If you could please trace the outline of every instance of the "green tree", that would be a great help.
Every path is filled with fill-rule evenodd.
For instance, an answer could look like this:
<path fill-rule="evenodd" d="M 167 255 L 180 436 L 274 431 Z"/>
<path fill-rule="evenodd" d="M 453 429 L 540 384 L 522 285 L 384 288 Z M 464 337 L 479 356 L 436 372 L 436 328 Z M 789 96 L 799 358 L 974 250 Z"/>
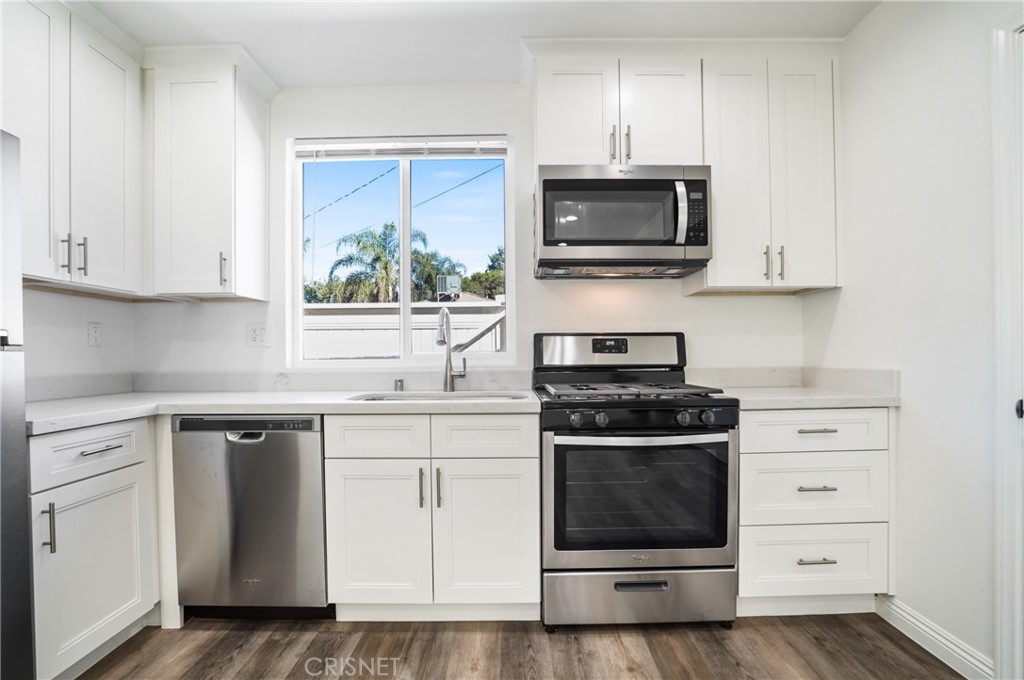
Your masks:
<path fill-rule="evenodd" d="M 490 299 L 495 299 L 497 295 L 505 294 L 505 278 L 504 271 L 486 271 L 474 273 L 462 281 L 462 291 Z"/>
<path fill-rule="evenodd" d="M 505 268 L 505 250 L 504 246 L 499 246 L 496 252 L 489 255 L 489 262 L 487 266 L 486 271 L 490 272 L 495 271 L 500 271 L 504 272 Z"/>
<path fill-rule="evenodd" d="M 437 275 L 448 275 L 455 274 L 461 276 L 465 275 L 466 268 L 464 264 L 444 255 L 435 250 L 429 251 L 420 251 L 413 248 L 411 265 L 412 287 L 412 302 L 434 300 L 437 291 L 436 280 Z"/>
<path fill-rule="evenodd" d="M 344 248 L 349 247 L 353 250 L 334 261 L 329 271 L 328 280 L 334 279 L 338 269 L 355 269 L 344 278 L 340 302 L 393 302 L 398 300 L 399 278 L 400 237 L 395 223 L 387 222 L 378 231 L 367 229 L 347 235 L 338 240 L 336 252 L 340 254 Z M 427 244 L 425 233 L 414 229 L 411 234 L 412 242 L 421 244 L 425 248 Z"/>

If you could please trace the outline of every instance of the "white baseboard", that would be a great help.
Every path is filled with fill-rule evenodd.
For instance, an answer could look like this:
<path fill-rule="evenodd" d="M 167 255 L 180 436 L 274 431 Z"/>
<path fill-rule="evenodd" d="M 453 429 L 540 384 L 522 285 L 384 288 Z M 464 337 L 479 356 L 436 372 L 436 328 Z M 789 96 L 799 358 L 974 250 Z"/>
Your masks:
<path fill-rule="evenodd" d="M 967 644 L 894 597 L 881 595 L 876 598 L 876 611 L 885 620 L 953 669 L 970 680 L 991 680 L 994 676 L 993 659 Z"/>
<path fill-rule="evenodd" d="M 522 604 L 336 604 L 336 620 L 349 622 L 358 621 L 537 621 L 541 620 L 539 603 Z"/>
<path fill-rule="evenodd" d="M 737 617 L 772 616 L 817 615 L 859 613 L 872 613 L 876 611 L 873 594 L 860 594 L 858 595 L 796 596 L 776 597 L 743 597 L 737 599 Z"/>

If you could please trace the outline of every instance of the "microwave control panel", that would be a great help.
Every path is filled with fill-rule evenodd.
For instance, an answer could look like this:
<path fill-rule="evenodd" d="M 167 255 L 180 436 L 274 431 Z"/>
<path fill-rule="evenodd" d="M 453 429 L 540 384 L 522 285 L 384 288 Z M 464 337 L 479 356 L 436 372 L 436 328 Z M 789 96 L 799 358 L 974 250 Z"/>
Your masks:
<path fill-rule="evenodd" d="M 685 187 L 687 198 L 687 212 L 685 244 L 692 246 L 709 246 L 708 228 L 709 198 L 707 190 L 707 182 L 703 180 L 686 180 Z"/>

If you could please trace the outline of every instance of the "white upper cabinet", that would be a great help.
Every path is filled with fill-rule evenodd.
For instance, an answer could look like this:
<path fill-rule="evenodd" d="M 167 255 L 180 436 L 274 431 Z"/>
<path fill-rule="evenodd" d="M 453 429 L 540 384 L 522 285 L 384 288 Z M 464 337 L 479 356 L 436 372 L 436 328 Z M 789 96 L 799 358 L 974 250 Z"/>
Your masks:
<path fill-rule="evenodd" d="M 583 56 L 538 58 L 536 91 L 537 103 L 536 154 L 538 164 L 701 164 L 703 156 L 701 142 L 701 59 L 664 57 L 622 58 Z"/>
<path fill-rule="evenodd" d="M 712 286 L 733 285 L 752 287 L 767 287 L 771 285 L 770 262 L 772 232 L 769 169 L 767 60 L 763 58 L 717 58 L 704 60 L 704 114 L 705 158 L 712 170 L 711 211 L 713 254 L 706 271 L 707 283 Z"/>
<path fill-rule="evenodd" d="M 828 59 L 774 59 L 769 61 L 769 104 L 773 243 L 778 267 L 774 275 L 774 285 L 800 288 L 836 285 L 836 220 L 832 61 Z"/>
<path fill-rule="evenodd" d="M 3 32 L 3 128 L 21 138 L 23 269 L 25 276 L 69 285 L 134 293 L 140 290 L 141 227 L 140 70 L 136 62 L 59 3 L 12 2 L 2 4 Z"/>
<path fill-rule="evenodd" d="M 621 132 L 621 151 L 623 163 L 651 165 L 699 165 L 703 163 L 701 104 L 701 60 L 696 58 L 671 59 L 661 58 L 622 58 L 620 62 L 619 85 Z"/>
<path fill-rule="evenodd" d="M 71 44 L 71 209 L 71 232 L 74 240 L 75 280 L 88 284 L 128 291 L 138 291 L 141 285 L 140 132 L 141 106 L 140 90 L 141 78 L 139 64 L 76 17 L 72 17 Z"/>
<path fill-rule="evenodd" d="M 0 128 L 20 138 L 21 161 L 21 205 L 23 232 L 23 270 L 26 275 L 49 279 L 69 279 L 67 247 L 59 241 L 68 238 L 69 226 L 69 84 L 70 12 L 60 3 L 33 3 L 19 1 L 0 3 L 2 22 L 0 49 L 2 53 L 2 106 Z"/>
<path fill-rule="evenodd" d="M 817 56 L 802 58 L 709 58 L 704 60 L 704 145 L 711 172 L 713 255 L 703 278 L 695 275 L 683 284 L 690 292 L 711 289 L 738 290 L 765 289 L 794 291 L 837 286 L 836 226 L 832 59 Z"/>
<path fill-rule="evenodd" d="M 539 61 L 537 68 L 537 119 L 536 136 L 538 164 L 605 164 L 618 162 L 619 108 L 619 67 L 617 58 L 558 57 Z"/>
<path fill-rule="evenodd" d="M 256 85 L 237 64 L 222 62 L 196 66 L 194 59 L 177 66 L 175 56 L 162 53 L 153 73 L 153 164 L 154 287 L 157 294 L 267 299 L 267 149 L 270 95 Z"/>

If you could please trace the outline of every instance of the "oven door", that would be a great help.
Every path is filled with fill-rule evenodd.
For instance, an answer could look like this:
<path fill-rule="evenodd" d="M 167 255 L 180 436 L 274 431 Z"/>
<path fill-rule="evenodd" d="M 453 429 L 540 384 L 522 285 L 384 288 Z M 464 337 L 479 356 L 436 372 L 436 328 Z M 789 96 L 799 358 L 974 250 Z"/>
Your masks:
<path fill-rule="evenodd" d="M 728 567 L 736 564 L 738 455 L 736 430 L 720 430 L 691 434 L 615 434 L 588 435 L 543 433 L 543 569 L 702 567 Z"/>

